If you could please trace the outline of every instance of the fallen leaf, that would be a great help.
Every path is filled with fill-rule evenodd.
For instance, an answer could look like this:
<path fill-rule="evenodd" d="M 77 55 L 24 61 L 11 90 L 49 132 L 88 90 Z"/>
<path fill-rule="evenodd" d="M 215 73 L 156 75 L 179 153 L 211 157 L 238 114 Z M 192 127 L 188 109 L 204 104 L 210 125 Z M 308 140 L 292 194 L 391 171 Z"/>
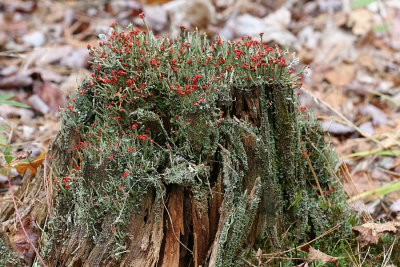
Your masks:
<path fill-rule="evenodd" d="M 35 251 L 30 244 L 21 226 L 20 227 L 14 236 L 13 240 L 17 249 L 18 255 L 21 259 L 23 259 L 29 267 L 32 263 L 33 259 L 35 255 Z M 38 241 L 39 235 L 39 231 L 36 225 L 34 220 L 30 218 L 26 218 L 23 222 L 23 227 L 28 235 L 29 239 L 36 248 Z"/>
<path fill-rule="evenodd" d="M 0 72 L 0 76 L 8 76 L 16 74 L 18 71 L 18 67 L 14 65 L 10 66 L 8 66 L 1 69 Z"/>
<path fill-rule="evenodd" d="M 21 163 L 22 158 L 18 158 L 12 162 L 10 163 L 9 167 L 11 168 L 15 168 L 17 171 L 19 173 L 23 175 L 24 175 L 26 170 L 31 170 L 31 177 L 32 177 L 36 174 L 37 170 L 37 169 L 43 162 L 45 158 L 46 152 L 44 152 L 41 154 L 32 161 L 22 162 Z"/>
<path fill-rule="evenodd" d="M 168 18 L 166 10 L 164 6 L 158 5 L 147 5 L 143 7 L 143 10 L 145 14 L 147 22 L 151 28 L 152 28 L 157 31 L 160 31 L 167 27 L 168 23 Z"/>
<path fill-rule="evenodd" d="M 367 33 L 372 29 L 374 25 L 374 21 L 373 14 L 372 12 L 366 9 L 354 9 L 350 14 L 350 15 L 347 22 L 347 26 L 352 28 L 352 32 L 356 35 L 363 35 Z"/>
<path fill-rule="evenodd" d="M 348 135 L 354 133 L 355 133 L 355 129 L 351 127 L 344 125 L 340 123 L 334 122 L 330 122 L 324 121 L 326 122 L 322 122 L 322 125 L 323 129 L 331 134 L 338 135 Z"/>
<path fill-rule="evenodd" d="M 322 64 L 330 66 L 341 65 L 340 62 L 346 61 L 350 61 L 356 58 L 358 52 L 355 48 L 356 36 L 353 35 L 343 30 L 332 25 L 327 25 L 324 31 L 321 33 L 318 45 L 318 49 L 312 51 L 315 53 L 315 57 L 314 64 Z"/>
<path fill-rule="evenodd" d="M 71 51 L 67 56 L 62 58 L 60 64 L 66 66 L 75 71 L 77 71 L 80 69 L 85 67 L 86 63 L 90 58 L 88 51 L 85 47 L 80 49 L 76 49 Z"/>
<path fill-rule="evenodd" d="M 34 84 L 34 90 L 33 88 L 34 93 L 38 95 L 50 108 L 53 111 L 57 110 L 59 106 L 63 105 L 65 101 L 65 96 L 63 92 L 57 88 L 56 88 L 50 83 L 46 81 L 40 82 L 42 81 L 35 81 Z"/>
<path fill-rule="evenodd" d="M 397 168 L 400 167 L 400 157 L 397 157 L 390 168 L 389 169 L 393 171 Z"/>
<path fill-rule="evenodd" d="M 33 80 L 29 72 L 19 72 L 14 75 L 7 77 L 0 77 L 0 89 L 13 89 L 21 87 L 27 87 L 31 85 L 32 85 Z"/>
<path fill-rule="evenodd" d="M 311 247 L 310 245 L 306 245 L 301 248 L 301 250 L 308 253 L 308 261 L 312 262 L 317 261 L 319 261 L 325 264 L 328 263 L 332 263 L 337 264 L 339 259 L 339 258 L 331 256 Z"/>
<path fill-rule="evenodd" d="M 65 45 L 64 46 L 47 48 L 40 48 L 36 49 L 32 52 L 28 58 L 31 62 L 32 62 L 37 66 L 55 63 L 59 61 L 63 58 L 68 56 L 73 49 L 71 46 Z"/>
<path fill-rule="evenodd" d="M 372 136 L 374 135 L 374 128 L 372 122 L 366 122 L 362 124 L 358 127 L 362 130 Z M 363 150 L 358 150 L 361 151 Z"/>
<path fill-rule="evenodd" d="M 44 115 L 44 114 L 48 114 L 50 111 L 50 107 L 37 95 L 31 95 L 27 100 L 31 107 L 36 111 Z"/>
<path fill-rule="evenodd" d="M 169 2 L 172 0 L 147 0 L 146 3 L 148 5 L 164 4 Z M 147 16 L 147 13 L 146 14 Z"/>
<path fill-rule="evenodd" d="M 232 31 L 237 36 L 243 36 L 248 35 L 255 39 L 259 38 L 261 32 L 267 32 L 269 33 L 263 36 L 263 42 L 269 42 L 273 41 L 285 46 L 294 47 L 300 48 L 298 43 L 296 43 L 296 39 L 294 35 L 287 29 L 290 22 L 291 14 L 289 10 L 285 8 L 282 8 L 270 14 L 264 18 L 259 18 L 251 15 L 247 13 L 240 15 L 236 17 L 227 25 Z"/>
<path fill-rule="evenodd" d="M 389 125 L 393 125 L 393 122 L 390 121 L 384 111 L 373 105 L 369 104 L 365 106 L 363 106 L 359 108 L 360 114 L 364 115 L 368 115 L 372 117 L 372 121 L 373 125 L 384 125 L 388 124 Z"/>
<path fill-rule="evenodd" d="M 388 222 L 386 223 L 381 224 L 375 223 L 366 223 L 360 226 L 356 226 L 352 228 L 356 235 L 359 237 L 360 245 L 362 247 L 366 246 L 372 243 L 373 244 L 377 244 L 379 240 L 379 239 L 384 233 L 391 232 L 396 232 L 397 229 L 400 229 L 400 222 Z"/>
<path fill-rule="evenodd" d="M 343 63 L 338 65 L 333 69 L 327 72 L 325 76 L 326 80 L 332 84 L 333 85 L 340 87 L 344 86 L 348 84 L 355 78 L 356 74 L 356 65 L 352 64 L 347 64 Z"/>
<path fill-rule="evenodd" d="M 22 39 L 25 44 L 35 47 L 39 47 L 45 44 L 46 40 L 45 35 L 40 31 L 34 31 L 34 32 L 24 35 Z"/>
<path fill-rule="evenodd" d="M 169 15 L 170 20 L 170 25 L 173 27 L 178 28 L 181 23 L 185 22 L 184 26 L 188 28 L 193 28 L 197 27 L 200 29 L 206 29 L 215 19 L 215 8 L 210 0 L 205 1 L 201 0 L 187 1 L 179 0 L 181 1 L 172 1 L 164 5 L 165 9 Z"/>
<path fill-rule="evenodd" d="M 393 212 L 400 212 L 400 199 L 399 199 L 393 203 L 392 204 L 390 207 L 390 210 Z"/>

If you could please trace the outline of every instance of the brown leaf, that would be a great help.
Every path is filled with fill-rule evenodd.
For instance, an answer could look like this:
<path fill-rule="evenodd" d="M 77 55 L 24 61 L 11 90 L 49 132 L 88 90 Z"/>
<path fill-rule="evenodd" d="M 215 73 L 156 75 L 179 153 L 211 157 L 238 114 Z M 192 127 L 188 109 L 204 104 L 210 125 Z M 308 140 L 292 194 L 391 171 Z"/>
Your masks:
<path fill-rule="evenodd" d="M 18 158 L 18 159 L 11 162 L 9 167 L 14 168 L 18 171 L 17 172 L 23 175 L 24 175 L 27 169 L 31 170 L 31 177 L 32 177 L 36 174 L 37 170 L 37 169 L 43 162 L 45 158 L 46 152 L 43 152 L 42 154 L 37 157 L 32 161 L 24 162 L 20 162 L 22 158 Z"/>
<path fill-rule="evenodd" d="M 44 114 L 48 114 L 50 111 L 50 107 L 37 95 L 32 95 L 27 99 L 29 104 L 35 111 L 40 113 L 44 115 Z"/>
<path fill-rule="evenodd" d="M 388 117 L 384 111 L 377 107 L 371 104 L 369 104 L 359 108 L 359 111 L 361 115 L 367 115 L 372 117 L 372 123 L 379 126 L 382 125 L 393 125 L 393 122 L 388 119 Z"/>
<path fill-rule="evenodd" d="M 390 205 L 390 210 L 393 212 L 400 212 L 400 199 L 398 199 L 393 203 L 392 203 L 391 207 Z"/>
<path fill-rule="evenodd" d="M 19 257 L 24 260 L 26 264 L 30 266 L 32 263 L 35 253 L 34 249 L 31 246 L 21 226 L 16 233 L 13 238 Z M 23 222 L 23 226 L 30 240 L 35 247 L 37 246 L 39 235 L 39 231 L 36 226 L 34 220 L 30 218 L 26 218 Z"/>
<path fill-rule="evenodd" d="M 147 0 L 146 3 L 146 4 L 151 5 L 160 4 L 164 4 L 169 2 L 172 0 Z"/>
<path fill-rule="evenodd" d="M 341 124 L 342 123 L 324 121 L 322 124 L 323 129 L 331 134 L 336 135 L 349 135 L 354 133 L 355 131 L 355 129 L 351 127 Z"/>
<path fill-rule="evenodd" d="M 360 226 L 356 226 L 352 228 L 355 233 L 359 238 L 361 247 L 367 246 L 368 245 L 372 243 L 377 244 L 382 234 L 389 232 L 396 232 L 397 229 L 400 229 L 400 222 L 388 222 L 383 224 L 371 223 L 366 223 Z"/>
<path fill-rule="evenodd" d="M 56 88 L 50 83 L 46 81 L 42 82 L 37 80 L 34 84 L 34 93 L 38 95 L 50 108 L 53 111 L 57 110 L 58 107 L 63 105 L 65 101 L 65 96 L 63 92 L 57 88 Z"/>
<path fill-rule="evenodd" d="M 396 171 L 397 168 L 400 167 L 400 157 L 397 157 L 390 168 L 390 170 L 395 171 Z"/>
<path fill-rule="evenodd" d="M 352 27 L 352 32 L 356 35 L 363 35 L 369 32 L 373 28 L 374 24 L 374 14 L 370 11 L 366 9 L 360 8 L 358 9 L 354 9 L 350 14 L 348 19 L 347 24 L 348 27 Z"/>
<path fill-rule="evenodd" d="M 312 262 L 317 261 L 319 261 L 325 264 L 327 263 L 331 263 L 338 264 L 338 262 L 339 258 L 328 255 L 316 249 L 315 249 L 309 245 L 308 245 L 301 247 L 301 250 L 308 253 L 308 261 Z"/>
<path fill-rule="evenodd" d="M 70 54 L 67 56 L 62 58 L 60 64 L 68 67 L 74 71 L 77 71 L 85 67 L 86 63 L 86 61 L 90 59 L 90 57 L 87 49 L 86 48 L 82 48 L 80 49 L 76 49 L 72 50 Z"/>
<path fill-rule="evenodd" d="M 7 77 L 0 77 L 0 89 L 13 89 L 21 87 L 26 87 L 31 85 L 33 81 L 32 77 L 31 77 L 29 72 L 19 72 L 14 75 Z"/>
<path fill-rule="evenodd" d="M 45 48 L 36 49 L 30 54 L 29 59 L 30 61 L 35 63 L 36 66 L 51 64 L 55 63 L 59 61 L 63 58 L 68 56 L 69 54 L 73 49 L 72 47 L 68 45 L 64 45 L 64 46 Z"/>
<path fill-rule="evenodd" d="M 349 64 L 341 63 L 331 70 L 326 73 L 325 78 L 327 80 L 333 85 L 340 87 L 344 86 L 348 84 L 355 78 L 356 72 L 356 66 L 353 64 Z"/>

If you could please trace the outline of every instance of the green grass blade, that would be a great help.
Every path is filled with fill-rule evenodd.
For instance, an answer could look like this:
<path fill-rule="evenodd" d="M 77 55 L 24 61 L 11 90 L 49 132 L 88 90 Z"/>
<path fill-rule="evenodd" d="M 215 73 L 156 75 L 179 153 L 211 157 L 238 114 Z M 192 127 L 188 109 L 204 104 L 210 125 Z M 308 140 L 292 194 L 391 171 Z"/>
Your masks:
<path fill-rule="evenodd" d="M 377 0 L 357 0 L 353 2 L 352 1 L 351 6 L 352 8 L 363 7 L 372 3 L 376 1 Z"/>
<path fill-rule="evenodd" d="M 27 105 L 16 101 L 11 100 L 9 101 L 2 101 L 1 100 L 0 105 L 2 104 L 6 104 L 14 106 L 26 108 L 30 108 L 31 107 Z"/>
<path fill-rule="evenodd" d="M 370 201 L 380 197 L 391 193 L 395 191 L 400 190 L 400 181 L 399 181 L 379 187 L 375 189 L 370 190 L 359 194 L 349 199 L 348 202 L 352 202 L 356 200 L 370 196 L 372 196 L 368 198 L 368 201 Z"/>
<path fill-rule="evenodd" d="M 3 100 L 9 99 L 13 97 L 15 95 L 9 94 L 0 94 L 0 101 Z"/>

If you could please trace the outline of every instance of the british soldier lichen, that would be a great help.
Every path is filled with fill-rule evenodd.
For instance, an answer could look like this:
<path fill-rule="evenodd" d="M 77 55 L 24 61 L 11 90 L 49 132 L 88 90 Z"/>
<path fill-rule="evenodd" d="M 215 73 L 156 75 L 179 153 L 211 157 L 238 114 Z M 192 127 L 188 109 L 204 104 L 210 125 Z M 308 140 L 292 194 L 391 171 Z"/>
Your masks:
<path fill-rule="evenodd" d="M 296 96 L 302 84 L 301 75 L 294 73 L 293 64 L 298 58 L 288 59 L 288 53 L 277 47 L 270 47 L 247 36 L 236 42 L 226 41 L 219 37 L 211 44 L 198 32 L 190 33 L 182 26 L 179 37 L 156 37 L 150 30 L 142 31 L 130 26 L 124 31 L 113 23 L 111 35 L 103 36 L 96 47 L 88 46 L 92 60 L 87 62 L 94 73 L 82 84 L 62 111 L 62 129 L 58 147 L 63 148 L 76 158 L 76 163 L 53 180 L 61 195 L 69 200 L 71 210 L 63 214 L 76 225 L 85 225 L 85 229 L 95 241 L 107 232 L 123 239 L 123 230 L 130 216 L 140 206 L 140 197 L 151 188 L 157 191 L 159 197 L 165 194 L 165 185 L 174 184 L 192 188 L 203 194 L 208 191 L 212 170 L 218 165 L 222 173 L 225 195 L 232 208 L 221 235 L 218 262 L 222 266 L 233 264 L 238 253 L 247 247 L 245 241 L 258 209 L 262 220 L 260 243 L 270 240 L 274 247 L 320 234 L 339 219 L 331 214 L 344 212 L 343 200 L 335 196 L 324 200 L 329 202 L 328 209 L 316 188 L 315 180 L 305 157 L 307 156 L 318 175 L 320 185 L 325 191 L 336 186 L 330 171 L 334 162 L 327 155 L 327 149 L 318 125 L 296 101 Z M 256 173 L 261 179 L 255 198 L 247 202 L 247 192 L 251 190 Z M 77 136 L 77 145 L 68 150 L 69 137 L 73 135 Z M 280 236 L 289 227 L 296 230 L 295 237 Z M 65 156 L 59 155 L 57 166 L 65 162 Z M 243 102 L 240 110 L 237 102 L 240 97 Z M 61 217 L 63 207 L 58 205 L 57 209 Z M 288 225 L 290 221 L 298 227 Z"/>

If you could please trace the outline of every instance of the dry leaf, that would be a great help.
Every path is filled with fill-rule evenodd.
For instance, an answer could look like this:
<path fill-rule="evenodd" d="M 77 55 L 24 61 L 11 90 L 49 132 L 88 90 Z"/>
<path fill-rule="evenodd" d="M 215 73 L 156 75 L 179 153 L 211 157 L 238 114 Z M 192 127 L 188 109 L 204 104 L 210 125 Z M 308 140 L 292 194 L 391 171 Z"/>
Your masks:
<path fill-rule="evenodd" d="M 0 89 L 13 89 L 21 87 L 27 87 L 31 85 L 33 81 L 32 77 L 31 77 L 29 72 L 19 72 L 14 75 L 7 77 L 0 77 Z"/>
<path fill-rule="evenodd" d="M 320 38 L 318 47 L 319 48 L 312 52 L 316 53 L 314 63 L 326 65 L 331 66 L 339 65 L 340 62 L 346 61 L 350 61 L 356 58 L 357 52 L 355 48 L 356 36 L 353 35 L 343 30 L 332 25 L 330 26 L 327 25 L 325 29 L 321 34 L 321 38 Z"/>
<path fill-rule="evenodd" d="M 400 212 L 400 199 L 397 200 L 393 203 L 392 204 L 390 207 L 390 210 L 393 212 Z"/>
<path fill-rule="evenodd" d="M 308 261 L 312 262 L 315 261 L 319 261 L 325 264 L 327 263 L 331 263 L 338 264 L 338 262 L 339 258 L 328 255 L 316 249 L 315 249 L 309 245 L 307 245 L 303 247 L 302 246 L 301 250 L 308 253 Z"/>
<path fill-rule="evenodd" d="M 356 66 L 353 64 L 348 64 L 342 63 L 338 65 L 334 68 L 334 69 L 327 72 L 325 76 L 325 77 L 331 84 L 339 87 L 344 86 L 348 84 L 355 78 L 356 74 Z"/>
<path fill-rule="evenodd" d="M 24 260 L 29 267 L 32 263 L 33 259 L 35 255 L 35 251 L 34 250 L 29 243 L 22 228 L 21 226 L 16 233 L 13 238 L 19 257 Z M 35 221 L 29 218 L 27 218 L 23 221 L 23 225 L 26 232 L 30 240 L 35 247 L 37 246 L 39 235 L 39 231 L 35 225 Z"/>
<path fill-rule="evenodd" d="M 331 134 L 336 135 L 349 135 L 355 133 L 355 129 L 351 127 L 341 124 L 342 123 L 324 121 L 322 124 L 323 129 Z"/>
<path fill-rule="evenodd" d="M 29 97 L 28 100 L 29 105 L 36 111 L 44 115 L 44 114 L 48 114 L 50 111 L 50 107 L 36 94 Z"/>
<path fill-rule="evenodd" d="M 31 177 L 32 177 L 36 174 L 37 170 L 37 169 L 43 162 L 45 158 L 46 152 L 43 152 L 42 154 L 37 157 L 32 161 L 25 162 L 21 162 L 22 159 L 21 158 L 17 158 L 17 159 L 10 163 L 9 167 L 11 168 L 15 168 L 17 171 L 19 173 L 23 175 L 24 175 L 26 170 L 28 169 L 31 170 Z"/>
<path fill-rule="evenodd" d="M 63 58 L 68 56 L 73 49 L 71 46 L 66 45 L 64 46 L 55 47 L 47 48 L 40 48 L 36 49 L 30 54 L 29 59 L 32 62 L 34 62 L 35 66 L 39 66 L 44 65 L 51 64 L 55 63 L 59 61 Z"/>
<path fill-rule="evenodd" d="M 150 5 L 154 5 L 158 4 L 161 5 L 169 2 L 172 0 L 147 0 L 146 3 L 146 4 Z"/>
<path fill-rule="evenodd" d="M 366 223 L 360 226 L 357 226 L 353 227 L 353 230 L 357 236 L 359 236 L 360 243 L 361 247 L 367 246 L 368 245 L 372 243 L 377 244 L 382 234 L 389 232 L 396 232 L 397 229 L 400 229 L 400 222 L 388 222 L 383 224 L 371 223 Z"/>
<path fill-rule="evenodd" d="M 42 82 L 38 81 L 34 83 L 34 90 L 33 88 L 34 93 L 40 97 L 50 108 L 53 111 L 57 110 L 59 107 L 64 105 L 65 100 L 65 96 L 63 92 L 60 89 L 56 88 L 50 83 L 46 81 Z"/>
<path fill-rule="evenodd" d="M 350 14 L 349 18 L 347 22 L 347 26 L 352 27 L 352 30 L 355 35 L 363 35 L 367 33 L 372 29 L 374 25 L 374 21 L 373 14 L 372 12 L 366 9 L 354 9 Z"/>
<path fill-rule="evenodd" d="M 372 123 L 375 125 L 393 125 L 393 122 L 389 120 L 387 115 L 386 115 L 384 111 L 373 105 L 369 104 L 368 105 L 360 107 L 359 110 L 360 114 L 365 115 L 371 116 L 372 118 Z"/>
<path fill-rule="evenodd" d="M 397 157 L 390 168 L 390 170 L 395 171 L 399 166 L 400 168 L 400 157 Z"/>
<path fill-rule="evenodd" d="M 200 29 L 205 29 L 216 19 L 215 10 L 214 6 L 210 0 L 206 1 L 202 0 L 184 1 L 172 1 L 164 5 L 169 16 L 171 26 L 176 27 L 183 22 L 185 27 L 189 28 L 193 28 L 197 27 Z"/>

